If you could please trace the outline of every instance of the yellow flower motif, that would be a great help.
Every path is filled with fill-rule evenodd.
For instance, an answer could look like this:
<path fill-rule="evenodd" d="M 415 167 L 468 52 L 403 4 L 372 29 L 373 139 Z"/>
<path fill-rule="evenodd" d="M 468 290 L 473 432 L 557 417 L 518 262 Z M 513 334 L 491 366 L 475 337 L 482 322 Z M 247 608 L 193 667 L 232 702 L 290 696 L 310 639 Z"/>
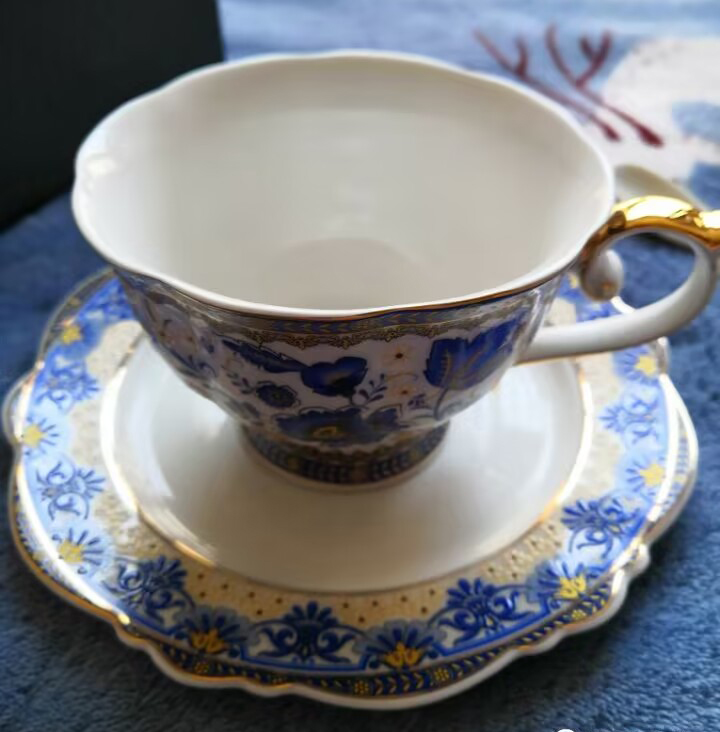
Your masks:
<path fill-rule="evenodd" d="M 559 588 L 554 595 L 559 599 L 568 600 L 577 599 L 586 593 L 587 585 L 585 575 L 581 574 L 573 578 L 563 577 L 559 577 Z"/>
<path fill-rule="evenodd" d="M 36 424 L 30 424 L 23 432 L 21 438 L 21 442 L 32 449 L 37 448 L 46 436 L 46 433 Z"/>
<path fill-rule="evenodd" d="M 397 344 L 388 349 L 384 355 L 382 360 L 387 369 L 391 370 L 407 370 L 415 350 L 409 344 Z"/>
<path fill-rule="evenodd" d="M 393 668 L 398 669 L 411 667 L 417 664 L 421 659 L 423 654 L 421 650 L 407 646 L 400 640 L 396 645 L 393 651 L 386 654 L 383 658 L 384 662 Z"/>
<path fill-rule="evenodd" d="M 356 680 L 353 685 L 353 693 L 357 695 L 369 695 L 372 693 L 372 689 L 370 683 L 364 680 Z"/>
<path fill-rule="evenodd" d="M 665 476 L 665 470 L 659 463 L 655 462 L 644 469 L 639 469 L 638 474 L 642 477 L 646 487 L 657 487 L 661 485 Z"/>
<path fill-rule="evenodd" d="M 195 662 L 193 668 L 193 672 L 198 675 L 204 675 L 210 673 L 210 665 L 207 661 L 203 660 L 199 660 Z"/>
<path fill-rule="evenodd" d="M 432 670 L 432 677 L 434 682 L 438 684 L 445 683 L 451 679 L 450 674 L 448 670 L 443 667 Z"/>
<path fill-rule="evenodd" d="M 190 639 L 192 647 L 198 650 L 213 654 L 219 653 L 227 650 L 228 644 L 219 637 L 217 628 L 213 628 L 206 632 L 200 632 L 198 631 L 190 633 Z"/>
<path fill-rule="evenodd" d="M 571 616 L 572 620 L 576 622 L 584 619 L 587 617 L 587 613 L 583 610 L 579 608 L 577 608 L 572 611 Z"/>
<path fill-rule="evenodd" d="M 657 362 L 651 354 L 644 353 L 637 357 L 634 368 L 648 377 L 655 377 L 658 373 L 658 367 Z"/>
<path fill-rule="evenodd" d="M 79 326 L 75 323 L 69 323 L 62 331 L 59 336 L 60 340 L 63 344 L 68 345 L 82 340 L 82 332 Z"/>
<path fill-rule="evenodd" d="M 395 376 L 390 375 L 388 378 L 388 386 L 387 397 L 398 400 L 407 400 L 414 396 L 417 390 L 415 380 L 411 375 L 405 374 L 399 374 Z"/>
<path fill-rule="evenodd" d="M 60 559 L 70 564 L 78 564 L 83 562 L 84 558 L 83 546 L 68 539 L 64 539 L 60 544 L 58 548 L 58 555 Z"/>

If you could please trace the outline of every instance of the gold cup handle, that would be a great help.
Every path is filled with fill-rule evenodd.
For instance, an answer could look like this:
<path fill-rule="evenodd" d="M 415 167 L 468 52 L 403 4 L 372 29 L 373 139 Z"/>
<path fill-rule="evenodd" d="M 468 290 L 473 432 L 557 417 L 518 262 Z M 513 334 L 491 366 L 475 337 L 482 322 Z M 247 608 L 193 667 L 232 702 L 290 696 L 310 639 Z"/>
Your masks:
<path fill-rule="evenodd" d="M 596 299 L 608 299 L 616 295 L 621 286 L 622 270 L 616 255 L 608 250 L 614 243 L 631 234 L 647 232 L 670 232 L 681 235 L 685 245 L 695 253 L 695 263 L 692 272 L 678 289 L 656 302 L 636 310 L 609 318 L 568 325 L 543 327 L 537 334 L 522 358 L 523 362 L 553 358 L 575 356 L 627 348 L 665 336 L 688 323 L 705 307 L 713 292 L 717 278 L 717 256 L 720 251 L 720 211 L 704 212 L 681 200 L 662 196 L 644 196 L 616 204 L 607 222 L 588 239 L 577 261 L 581 285 L 587 294 Z"/>

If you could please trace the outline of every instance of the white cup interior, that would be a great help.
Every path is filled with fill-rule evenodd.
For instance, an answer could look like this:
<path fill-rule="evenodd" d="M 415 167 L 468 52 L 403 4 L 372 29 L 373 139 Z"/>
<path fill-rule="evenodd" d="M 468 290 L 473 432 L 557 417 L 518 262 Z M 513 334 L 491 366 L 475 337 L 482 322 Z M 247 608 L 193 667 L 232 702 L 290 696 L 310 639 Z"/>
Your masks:
<path fill-rule="evenodd" d="M 433 302 L 508 289 L 547 275 L 573 258 L 588 235 L 606 216 L 612 196 L 608 166 L 576 125 L 546 102 L 511 85 L 413 59 L 366 54 L 350 54 L 265 60 L 217 67 L 194 74 L 127 105 L 103 121 L 84 144 L 78 156 L 74 208 L 82 229 L 101 253 L 119 265 L 185 285 L 190 293 L 268 305 L 339 311 Z"/>

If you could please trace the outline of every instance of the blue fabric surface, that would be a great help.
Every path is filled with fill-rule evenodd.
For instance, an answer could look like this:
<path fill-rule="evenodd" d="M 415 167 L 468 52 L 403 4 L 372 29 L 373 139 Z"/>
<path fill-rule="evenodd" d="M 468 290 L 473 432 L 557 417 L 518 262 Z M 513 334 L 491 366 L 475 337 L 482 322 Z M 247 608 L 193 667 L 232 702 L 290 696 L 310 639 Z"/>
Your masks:
<path fill-rule="evenodd" d="M 671 373 L 695 421 L 701 446 L 701 471 L 696 493 L 675 528 L 655 549 L 653 567 L 635 583 L 619 616 L 596 631 L 569 639 L 549 653 L 519 661 L 476 688 L 433 707 L 399 713 L 373 714 L 334 709 L 293 698 L 261 700 L 238 691 L 209 691 L 184 688 L 160 675 L 147 657 L 120 645 L 109 627 L 56 599 L 27 572 L 12 547 L 3 503 L 0 512 L 0 731 L 169 730 L 366 730 L 455 730 L 507 732 L 571 729 L 577 732 L 696 732 L 720 728 L 720 581 L 716 567 L 720 566 L 720 448 L 715 437 L 720 418 L 720 374 L 717 367 L 720 344 L 720 294 L 694 324 L 674 336 Z M 479 25 L 508 50 L 516 33 L 525 33 L 533 48 L 544 52 L 541 37 L 550 20 L 562 23 L 563 35 L 574 40 L 575 31 L 596 34 L 611 26 L 618 41 L 597 79 L 599 87 L 617 71 L 636 44 L 657 35 L 700 36 L 720 27 L 720 6 L 707 1 L 687 4 L 572 1 L 551 3 L 399 0 L 392 4 L 333 0 L 269 2 L 223 2 L 222 7 L 227 46 L 233 57 L 252 52 L 349 46 L 375 46 L 424 52 L 487 70 L 499 70 L 473 39 L 472 30 Z M 67 197 L 61 197 L 0 236 L 0 392 L 31 366 L 45 321 L 60 299 L 79 279 L 101 266 L 73 224 Z M 678 142 L 672 156 L 640 147 L 624 149 L 630 159 L 656 160 L 659 171 L 687 179 L 695 191 L 720 206 L 720 154 L 715 148 L 718 103 L 700 90 L 682 98 L 665 123 L 649 107 L 643 121 L 661 127 Z M 626 298 L 633 304 L 654 300 L 680 281 L 690 262 L 684 252 L 661 244 L 637 243 L 621 247 L 627 266 Z M 4 442 L 0 448 L 1 475 L 8 474 L 10 451 Z M 538 75 L 554 81 L 556 72 L 546 66 Z M 679 161 L 685 148 L 692 159 Z"/>

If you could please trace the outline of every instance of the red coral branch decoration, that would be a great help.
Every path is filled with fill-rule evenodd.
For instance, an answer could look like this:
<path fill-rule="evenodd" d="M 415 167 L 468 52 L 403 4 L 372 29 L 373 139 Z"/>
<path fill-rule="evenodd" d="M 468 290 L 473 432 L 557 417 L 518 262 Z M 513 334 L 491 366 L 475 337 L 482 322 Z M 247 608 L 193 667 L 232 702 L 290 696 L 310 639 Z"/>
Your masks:
<path fill-rule="evenodd" d="M 557 43 L 555 26 L 551 25 L 546 29 L 545 40 L 546 46 L 553 61 L 562 75 L 577 92 L 597 105 L 614 114 L 635 129 L 639 136 L 646 144 L 658 147 L 664 145 L 661 137 L 647 126 L 626 112 L 608 103 L 598 94 L 586 86 L 589 80 L 594 77 L 606 60 L 611 46 L 611 37 L 609 33 L 605 32 L 597 49 L 593 49 L 587 37 L 582 37 L 579 43 L 581 50 L 588 61 L 588 66 L 582 74 L 574 75 L 564 59 Z"/>
<path fill-rule="evenodd" d="M 530 75 L 528 71 L 529 53 L 526 42 L 519 36 L 515 41 L 518 53 L 517 61 L 513 62 L 480 31 L 475 31 L 475 37 L 500 66 L 528 85 L 557 102 L 571 109 L 599 127 L 607 138 L 611 140 L 619 140 L 620 136 L 611 126 L 597 116 L 592 109 L 563 94 L 536 78 Z"/>
<path fill-rule="evenodd" d="M 587 36 L 581 36 L 578 42 L 579 48 L 587 62 L 586 68 L 579 74 L 574 73 L 565 60 L 557 42 L 555 25 L 549 25 L 545 33 L 545 44 L 550 57 L 562 76 L 570 85 L 572 89 L 597 108 L 601 108 L 614 115 L 632 127 L 644 143 L 657 147 L 663 146 L 663 140 L 657 133 L 628 113 L 606 102 L 601 95 L 589 88 L 588 84 L 600 71 L 608 59 L 612 46 L 612 36 L 608 31 L 604 32 L 595 46 Z M 572 110 L 599 128 L 607 139 L 615 141 L 622 139 L 615 128 L 599 117 L 594 108 L 578 101 L 574 98 L 563 93 L 533 76 L 529 71 L 529 51 L 526 43 L 522 37 L 516 38 L 517 60 L 512 60 L 505 54 L 485 35 L 479 31 L 475 31 L 475 37 L 500 66 L 520 80 L 548 97 Z"/>
<path fill-rule="evenodd" d="M 578 84 L 583 87 L 601 68 L 607 59 L 612 43 L 610 32 L 606 31 L 602 34 L 600 43 L 596 50 L 593 48 L 587 36 L 582 36 L 579 42 L 580 47 L 586 59 L 590 62 L 586 71 L 578 77 Z"/>

